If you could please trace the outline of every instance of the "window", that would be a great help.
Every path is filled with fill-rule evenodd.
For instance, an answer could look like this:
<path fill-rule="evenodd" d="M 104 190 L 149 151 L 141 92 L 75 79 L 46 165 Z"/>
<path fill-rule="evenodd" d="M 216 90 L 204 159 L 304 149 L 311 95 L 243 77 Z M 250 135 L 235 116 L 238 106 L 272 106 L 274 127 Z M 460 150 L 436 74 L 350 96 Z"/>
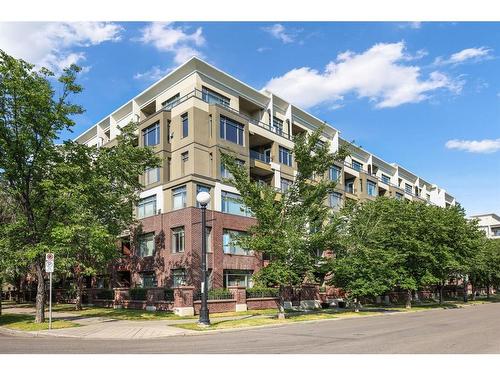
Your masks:
<path fill-rule="evenodd" d="M 156 213 L 157 208 L 156 203 L 156 195 L 152 195 L 154 196 L 147 197 L 139 200 L 137 207 L 137 216 L 139 219 L 155 215 Z"/>
<path fill-rule="evenodd" d="M 162 103 L 161 104 L 164 110 L 169 110 L 178 104 L 179 99 L 180 95 L 178 92 L 177 94 L 168 99 Z"/>
<path fill-rule="evenodd" d="M 272 130 L 274 132 L 281 135 L 283 132 L 283 121 L 277 118 L 278 117 L 273 117 Z"/>
<path fill-rule="evenodd" d="M 172 190 L 172 194 L 173 200 L 172 206 L 174 210 L 186 207 L 186 186 L 182 186 Z"/>
<path fill-rule="evenodd" d="M 293 181 L 287 179 L 281 178 L 281 190 L 283 193 L 287 191 L 291 185 L 292 185 Z"/>
<path fill-rule="evenodd" d="M 232 179 L 233 177 L 233 176 L 224 164 L 221 161 L 221 178 Z M 245 163 L 244 161 L 239 159 L 235 159 L 236 163 L 240 166 L 242 167 L 246 164 Z"/>
<path fill-rule="evenodd" d="M 404 195 L 398 192 L 395 193 L 395 198 L 399 200 L 402 200 L 404 197 Z"/>
<path fill-rule="evenodd" d="M 196 188 L 196 195 L 201 192 L 206 192 L 210 194 L 210 187 L 202 185 L 197 185 Z M 196 207 L 201 208 L 201 205 L 196 200 Z M 207 205 L 207 208 L 210 208 L 211 203 L 210 201 Z"/>
<path fill-rule="evenodd" d="M 244 126 L 241 124 L 231 119 L 221 115 L 220 118 L 220 138 L 224 139 L 231 142 L 241 145 L 245 144 L 243 138 L 244 136 Z"/>
<path fill-rule="evenodd" d="M 426 194 L 426 199 L 429 203 L 430 199 L 430 194 Z"/>
<path fill-rule="evenodd" d="M 243 286 L 249 288 L 253 286 L 252 275 L 252 270 L 223 270 L 224 282 L 224 288 L 231 286 Z"/>
<path fill-rule="evenodd" d="M 160 168 L 150 168 L 152 169 L 147 169 L 145 173 L 145 185 L 149 185 L 158 182 L 160 179 Z"/>
<path fill-rule="evenodd" d="M 147 288 L 156 287 L 157 285 L 156 275 L 152 272 L 142 272 L 140 273 L 139 274 L 140 279 L 139 283 L 139 286 L 143 288 Z"/>
<path fill-rule="evenodd" d="M 357 171 L 362 171 L 363 167 L 363 164 L 355 160 L 352 160 L 352 168 Z"/>
<path fill-rule="evenodd" d="M 159 144 L 160 140 L 160 129 L 159 122 L 156 122 L 156 123 L 146 128 L 142 131 L 143 135 L 143 140 L 144 146 L 153 146 Z"/>
<path fill-rule="evenodd" d="M 341 176 L 341 168 L 337 166 L 332 166 L 329 171 L 329 179 L 333 181 L 339 181 Z"/>
<path fill-rule="evenodd" d="M 375 183 L 371 181 L 367 180 L 367 194 L 370 196 L 377 196 L 377 187 L 376 183 Z"/>
<path fill-rule="evenodd" d="M 154 250 L 154 233 L 146 233 L 148 234 L 143 234 L 138 237 L 138 254 L 140 257 L 144 257 L 153 256 Z"/>
<path fill-rule="evenodd" d="M 178 227 L 173 229 L 172 230 L 172 252 L 175 253 L 179 253 L 184 252 L 185 248 L 185 232 L 184 227 Z"/>
<path fill-rule="evenodd" d="M 390 184 L 390 177 L 384 174 L 382 174 L 381 177 L 382 182 L 386 184 Z"/>
<path fill-rule="evenodd" d="M 405 192 L 409 194 L 412 194 L 412 185 L 405 183 Z"/>
<path fill-rule="evenodd" d="M 184 268 L 179 268 L 181 269 L 172 269 L 172 283 L 174 288 L 186 285 L 186 272 Z"/>
<path fill-rule="evenodd" d="M 244 216 L 252 216 L 251 212 L 243 203 L 240 195 L 224 191 L 221 192 L 222 204 L 222 212 L 232 214 Z"/>
<path fill-rule="evenodd" d="M 212 90 L 205 87 L 202 87 L 202 100 L 210 104 L 220 104 L 225 106 L 229 106 L 230 102 L 230 99 Z"/>
<path fill-rule="evenodd" d="M 292 164 L 292 155 L 290 150 L 281 146 L 279 148 L 279 162 L 286 165 L 291 166 Z"/>
<path fill-rule="evenodd" d="M 187 113 L 183 113 L 185 114 L 181 115 L 182 131 L 182 138 L 184 138 L 188 136 L 189 128 L 188 114 Z"/>
<path fill-rule="evenodd" d="M 184 175 L 186 174 L 186 166 L 189 159 L 189 153 L 188 151 L 181 153 L 181 174 Z"/>
<path fill-rule="evenodd" d="M 491 228 L 492 236 L 495 237 L 499 237 L 500 235 L 500 228 Z"/>
<path fill-rule="evenodd" d="M 334 192 L 330 194 L 329 199 L 329 203 L 330 207 L 334 208 L 338 208 L 341 206 L 342 194 L 337 192 Z"/>
<path fill-rule="evenodd" d="M 223 249 L 225 254 L 244 255 L 253 255 L 253 251 L 245 249 L 238 245 L 235 240 L 240 236 L 244 236 L 248 233 L 242 231 L 223 229 Z"/>
<path fill-rule="evenodd" d="M 347 181 L 345 185 L 345 191 L 349 193 L 354 194 L 354 182 L 352 181 Z"/>

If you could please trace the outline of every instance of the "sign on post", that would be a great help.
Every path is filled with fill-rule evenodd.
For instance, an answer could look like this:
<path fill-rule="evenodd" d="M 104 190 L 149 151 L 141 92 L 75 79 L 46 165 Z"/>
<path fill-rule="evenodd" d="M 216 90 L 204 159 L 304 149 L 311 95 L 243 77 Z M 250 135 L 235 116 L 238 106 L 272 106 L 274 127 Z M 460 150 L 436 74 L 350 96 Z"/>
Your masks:
<path fill-rule="evenodd" d="M 54 254 L 52 253 L 46 253 L 45 262 L 45 271 L 50 274 L 49 275 L 49 330 L 51 330 L 52 324 L 52 274 L 54 271 Z"/>

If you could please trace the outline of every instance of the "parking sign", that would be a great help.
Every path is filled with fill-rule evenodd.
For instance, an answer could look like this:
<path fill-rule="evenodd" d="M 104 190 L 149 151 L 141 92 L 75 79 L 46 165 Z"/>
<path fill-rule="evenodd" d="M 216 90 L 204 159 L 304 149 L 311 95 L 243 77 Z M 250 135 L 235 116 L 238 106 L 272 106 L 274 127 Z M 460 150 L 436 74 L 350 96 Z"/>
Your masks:
<path fill-rule="evenodd" d="M 52 253 L 48 253 L 46 254 L 45 265 L 45 270 L 47 273 L 51 273 L 54 272 L 54 254 Z"/>

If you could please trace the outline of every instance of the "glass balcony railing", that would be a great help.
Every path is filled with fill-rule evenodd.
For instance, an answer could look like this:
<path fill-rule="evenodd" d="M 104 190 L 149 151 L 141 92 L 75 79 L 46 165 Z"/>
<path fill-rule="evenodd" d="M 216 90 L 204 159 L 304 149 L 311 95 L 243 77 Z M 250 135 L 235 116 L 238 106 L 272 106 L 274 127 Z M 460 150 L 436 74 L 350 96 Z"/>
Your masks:
<path fill-rule="evenodd" d="M 261 161 L 265 163 L 270 163 L 270 156 L 266 154 L 262 153 L 252 150 L 250 150 L 250 158 L 252 159 Z"/>

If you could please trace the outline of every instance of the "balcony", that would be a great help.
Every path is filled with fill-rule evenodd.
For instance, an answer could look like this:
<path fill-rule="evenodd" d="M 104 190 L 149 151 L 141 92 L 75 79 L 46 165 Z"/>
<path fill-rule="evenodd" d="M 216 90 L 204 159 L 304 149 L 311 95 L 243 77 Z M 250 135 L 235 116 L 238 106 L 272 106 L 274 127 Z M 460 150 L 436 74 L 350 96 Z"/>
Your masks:
<path fill-rule="evenodd" d="M 254 160 L 258 160 L 264 163 L 268 164 L 272 161 L 271 160 L 270 154 L 262 153 L 254 150 L 250 150 L 250 158 Z"/>

